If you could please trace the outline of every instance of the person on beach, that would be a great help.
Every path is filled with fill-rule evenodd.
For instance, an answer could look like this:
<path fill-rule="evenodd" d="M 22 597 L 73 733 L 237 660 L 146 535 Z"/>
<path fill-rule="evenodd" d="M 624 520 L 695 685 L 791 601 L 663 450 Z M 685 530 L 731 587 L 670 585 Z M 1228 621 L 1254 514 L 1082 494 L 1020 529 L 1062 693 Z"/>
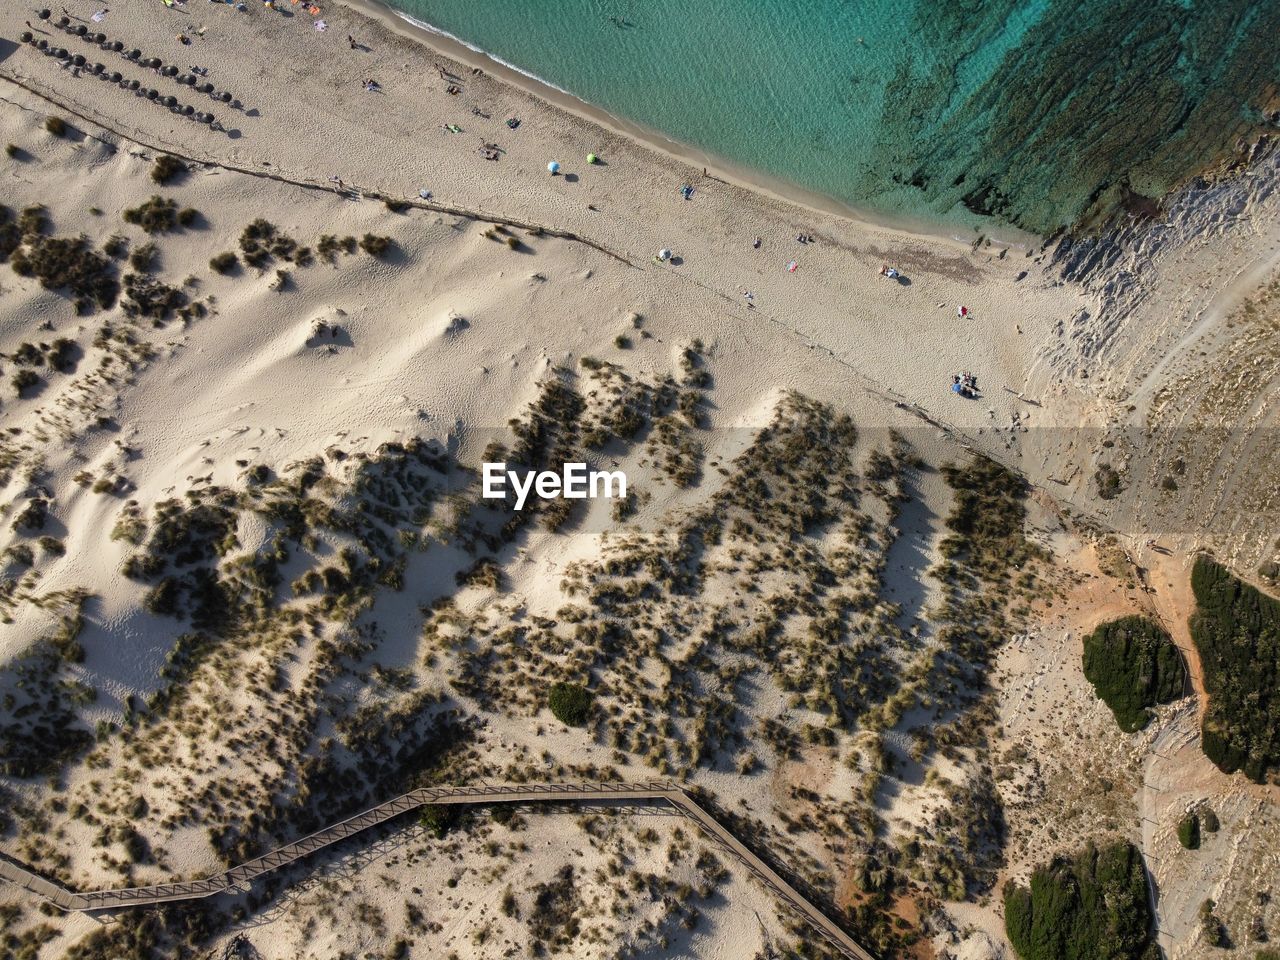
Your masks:
<path fill-rule="evenodd" d="M 753 249 L 759 249 L 762 245 L 762 239 L 760 236 L 756 236 L 753 242 Z"/>
<path fill-rule="evenodd" d="M 348 40 L 350 49 L 354 50 L 357 49 L 357 43 L 352 35 L 348 35 L 347 40 Z"/>
<path fill-rule="evenodd" d="M 968 316 L 968 310 L 967 306 L 961 305 L 957 307 L 957 316 L 962 319 Z"/>

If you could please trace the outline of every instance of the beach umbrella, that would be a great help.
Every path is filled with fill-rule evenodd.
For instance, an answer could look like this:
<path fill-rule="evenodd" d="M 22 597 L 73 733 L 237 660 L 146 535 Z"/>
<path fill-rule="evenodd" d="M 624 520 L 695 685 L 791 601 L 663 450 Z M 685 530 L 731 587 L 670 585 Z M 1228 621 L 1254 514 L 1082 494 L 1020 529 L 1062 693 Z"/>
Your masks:
<path fill-rule="evenodd" d="M 184 116 L 191 117 L 194 113 L 194 107 L 188 104 L 183 106 L 181 111 Z"/>
<path fill-rule="evenodd" d="M 36 47 L 41 50 L 47 53 L 51 52 L 48 44 L 47 40 L 42 38 L 36 42 Z"/>
<path fill-rule="evenodd" d="M 170 65 L 163 69 L 162 74 L 167 77 L 175 77 L 179 72 L 177 66 Z"/>
<path fill-rule="evenodd" d="M 119 83 L 122 79 L 122 75 L 118 72 L 113 71 L 110 75 L 111 82 L 115 83 Z"/>
<path fill-rule="evenodd" d="M 58 18 L 57 25 L 64 28 L 68 26 L 70 22 L 69 16 L 63 15 Z"/>
<path fill-rule="evenodd" d="M 177 84 L 185 86 L 194 84 L 194 78 L 190 75 L 186 75 L 184 74 L 176 79 Z"/>
<path fill-rule="evenodd" d="M 140 88 L 140 84 L 138 80 L 134 79 L 130 79 L 128 82 L 128 88 L 131 90 L 136 91 Z"/>
<path fill-rule="evenodd" d="M 228 92 L 224 91 L 217 95 L 217 99 L 224 103 L 229 103 L 232 99 L 232 95 Z"/>
<path fill-rule="evenodd" d="M 100 44 L 106 42 L 107 38 L 104 33 L 96 33 L 91 38 L 93 42 Z"/>
<path fill-rule="evenodd" d="M 203 82 L 197 88 L 198 92 L 208 94 L 214 90 L 214 85 L 208 82 Z"/>
<path fill-rule="evenodd" d="M 665 248 L 659 251 L 658 256 L 659 259 L 664 262 L 670 260 L 673 254 L 671 250 Z"/>
<path fill-rule="evenodd" d="M 177 105 L 178 102 L 176 97 L 171 95 L 165 97 L 163 101 L 164 105 L 168 107 L 172 108 Z"/>
<path fill-rule="evenodd" d="M 121 52 L 123 49 L 123 45 L 122 41 L 117 40 L 110 43 L 110 49 L 114 52 Z"/>
<path fill-rule="evenodd" d="M 92 71 L 95 75 L 99 75 L 103 73 L 105 69 L 104 65 L 100 63 L 93 63 Z"/>
<path fill-rule="evenodd" d="M 25 31 L 20 35 L 21 42 L 25 43 L 29 43 L 33 40 L 33 35 L 29 31 Z"/>
<path fill-rule="evenodd" d="M 145 62 L 144 66 L 153 69 L 158 69 L 162 65 L 162 61 L 158 58 L 150 58 Z"/>
<path fill-rule="evenodd" d="M 550 161 L 547 166 L 548 171 L 554 176 L 557 175 L 560 169 L 560 164 L 555 161 Z"/>
<path fill-rule="evenodd" d="M 38 14 L 39 19 L 46 21 L 50 19 L 51 14 L 50 10 L 46 9 L 41 9 Z"/>
<path fill-rule="evenodd" d="M 88 31 L 86 25 L 80 24 L 75 27 L 73 32 L 78 36 L 82 37 L 86 35 Z"/>
<path fill-rule="evenodd" d="M 153 101 L 157 99 L 159 95 L 157 90 L 152 89 L 148 88 L 145 93 L 146 98 Z"/>
<path fill-rule="evenodd" d="M 592 153 L 588 153 L 587 158 L 588 164 L 596 164 L 598 160 L 597 154 Z"/>
<path fill-rule="evenodd" d="M 77 54 L 72 57 L 72 63 L 76 66 L 82 66 L 86 63 L 86 59 L 83 55 Z"/>
<path fill-rule="evenodd" d="M 137 61 L 141 55 L 141 51 L 135 48 L 126 55 L 126 59 L 133 61 Z"/>

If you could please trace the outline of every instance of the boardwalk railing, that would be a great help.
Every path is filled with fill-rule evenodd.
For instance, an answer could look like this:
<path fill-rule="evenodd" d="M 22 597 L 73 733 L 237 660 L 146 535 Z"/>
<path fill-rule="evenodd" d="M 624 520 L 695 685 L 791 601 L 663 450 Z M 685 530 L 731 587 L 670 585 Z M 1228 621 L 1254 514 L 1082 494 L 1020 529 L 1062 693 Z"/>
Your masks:
<path fill-rule="evenodd" d="M 196 899 L 242 890 L 257 878 L 301 860 L 318 851 L 385 822 L 428 805 L 571 802 L 576 803 L 625 803 L 650 800 L 665 801 L 678 813 L 697 823 L 710 838 L 722 846 L 780 899 L 803 916 L 815 930 L 841 954 L 854 960 L 873 960 L 872 956 L 819 908 L 752 851 L 682 789 L 664 780 L 635 783 L 554 783 L 421 788 L 404 794 L 210 878 L 141 887 L 84 892 L 70 891 L 0 852 L 0 877 L 26 889 L 66 911 L 97 911 Z"/>

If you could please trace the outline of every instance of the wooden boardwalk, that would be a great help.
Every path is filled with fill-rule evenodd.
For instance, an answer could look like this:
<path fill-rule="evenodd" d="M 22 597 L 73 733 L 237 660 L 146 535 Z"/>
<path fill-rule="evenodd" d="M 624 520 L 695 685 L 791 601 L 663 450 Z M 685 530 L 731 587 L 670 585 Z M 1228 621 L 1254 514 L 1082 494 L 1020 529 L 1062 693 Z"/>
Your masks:
<path fill-rule="evenodd" d="M 245 890 L 255 879 L 291 864 L 361 832 L 422 807 L 441 804 L 620 803 L 662 800 L 693 822 L 731 854 L 780 899 L 802 915 L 819 934 L 844 956 L 857 960 L 875 960 L 836 923 L 678 787 L 664 780 L 639 783 L 556 783 L 425 788 L 414 790 L 210 878 L 142 887 L 81 892 L 72 891 L 40 875 L 15 860 L 0 853 L 0 876 L 67 911 L 109 910 L 195 899 Z"/>

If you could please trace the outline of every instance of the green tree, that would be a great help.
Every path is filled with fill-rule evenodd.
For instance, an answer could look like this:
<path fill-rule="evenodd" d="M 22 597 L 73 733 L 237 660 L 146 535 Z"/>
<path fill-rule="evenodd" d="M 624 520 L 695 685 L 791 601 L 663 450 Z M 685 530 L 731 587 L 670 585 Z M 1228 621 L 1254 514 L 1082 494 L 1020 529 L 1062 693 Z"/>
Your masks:
<path fill-rule="evenodd" d="M 1084 641 L 1083 670 L 1098 695 L 1111 709 L 1120 727 L 1126 732 L 1134 732 L 1145 727 L 1152 717 L 1149 707 L 1176 699 L 1182 694 L 1185 683 L 1185 671 L 1179 652 L 1169 636 L 1157 623 L 1140 616 L 1129 616 L 1099 625 Z"/>
<path fill-rule="evenodd" d="M 1199 652 L 1209 701 L 1202 724 L 1202 743 L 1205 754 L 1225 773 L 1240 771 L 1259 784 L 1280 771 L 1280 601 L 1233 577 L 1226 568 L 1202 554 L 1193 566 L 1192 585 L 1198 607 L 1190 622 L 1192 637 Z"/>
<path fill-rule="evenodd" d="M 1028 888 L 1009 883 L 1004 891 L 1006 933 L 1021 960 L 1157 960 L 1159 953 L 1151 934 L 1151 923 L 1146 876 L 1140 852 L 1131 843 L 1121 842 L 1100 849 L 1092 845 L 1073 858 L 1058 858 L 1034 871 Z"/>
<path fill-rule="evenodd" d="M 1196 813 L 1189 813 L 1178 824 L 1177 833 L 1179 841 L 1184 848 L 1191 850 L 1198 849 L 1201 843 L 1200 820 Z"/>

